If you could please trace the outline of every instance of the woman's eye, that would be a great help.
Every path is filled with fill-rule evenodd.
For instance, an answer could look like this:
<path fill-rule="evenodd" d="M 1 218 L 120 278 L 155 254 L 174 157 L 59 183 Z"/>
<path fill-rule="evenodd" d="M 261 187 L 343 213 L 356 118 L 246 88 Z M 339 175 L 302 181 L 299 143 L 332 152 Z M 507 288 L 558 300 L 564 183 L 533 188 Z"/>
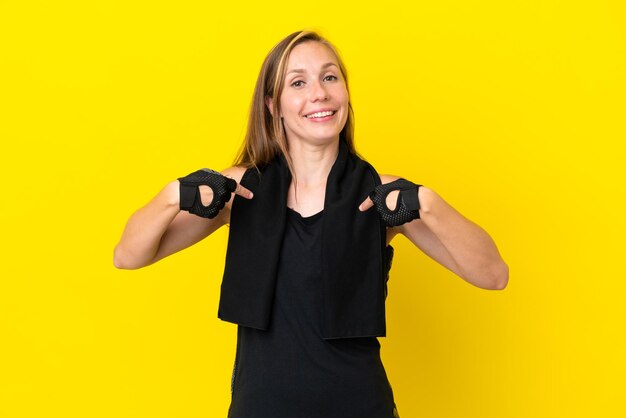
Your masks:
<path fill-rule="evenodd" d="M 337 78 L 337 77 L 333 75 L 328 75 L 324 78 L 325 80 L 331 78 L 329 79 L 336 80 Z"/>
<path fill-rule="evenodd" d="M 296 80 L 298 81 L 294 81 L 291 85 L 291 86 L 296 87 L 301 87 L 303 82 L 302 80 Z"/>

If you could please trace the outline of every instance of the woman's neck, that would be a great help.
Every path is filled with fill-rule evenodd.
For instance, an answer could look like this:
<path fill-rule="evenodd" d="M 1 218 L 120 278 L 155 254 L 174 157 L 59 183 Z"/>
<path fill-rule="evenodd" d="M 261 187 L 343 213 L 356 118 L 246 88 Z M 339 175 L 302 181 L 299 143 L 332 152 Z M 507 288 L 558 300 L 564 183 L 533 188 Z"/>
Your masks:
<path fill-rule="evenodd" d="M 337 158 L 339 141 L 338 140 L 325 144 L 317 145 L 298 141 L 294 141 L 289 144 L 289 153 L 292 160 L 298 185 L 305 187 L 320 185 L 325 183 L 332 167 Z"/>

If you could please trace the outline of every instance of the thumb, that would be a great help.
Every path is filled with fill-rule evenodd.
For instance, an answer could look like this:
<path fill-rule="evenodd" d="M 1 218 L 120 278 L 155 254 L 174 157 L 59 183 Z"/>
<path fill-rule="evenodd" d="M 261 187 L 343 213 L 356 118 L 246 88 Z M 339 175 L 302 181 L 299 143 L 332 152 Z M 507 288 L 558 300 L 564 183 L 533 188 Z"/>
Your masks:
<path fill-rule="evenodd" d="M 360 204 L 359 209 L 361 211 L 365 211 L 374 206 L 374 202 L 368 197 L 366 197 L 366 199 Z"/>

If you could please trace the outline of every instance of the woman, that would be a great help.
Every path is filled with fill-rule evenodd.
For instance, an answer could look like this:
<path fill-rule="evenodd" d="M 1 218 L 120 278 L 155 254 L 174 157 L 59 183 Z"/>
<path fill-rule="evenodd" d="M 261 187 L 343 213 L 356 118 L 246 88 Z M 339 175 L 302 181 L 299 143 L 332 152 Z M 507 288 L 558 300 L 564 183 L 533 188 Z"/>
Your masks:
<path fill-rule="evenodd" d="M 378 336 L 385 336 L 384 305 L 393 250 L 389 243 L 396 234 L 403 234 L 426 254 L 473 285 L 486 289 L 504 289 L 508 280 L 508 270 L 489 234 L 457 212 L 432 190 L 393 175 L 380 175 L 356 153 L 353 143 L 353 119 L 344 65 L 334 47 L 316 33 L 304 31 L 291 34 L 274 47 L 264 61 L 255 89 L 244 146 L 232 167 L 219 172 L 204 168 L 168 184 L 152 201 L 132 215 L 115 250 L 114 265 L 119 268 L 134 269 L 146 266 L 198 242 L 225 224 L 231 226 L 218 314 L 221 319 L 238 324 L 237 350 L 231 385 L 232 397 L 229 418 L 318 418 L 346 417 L 371 418 L 399 417 L 393 394 L 380 358 Z"/>

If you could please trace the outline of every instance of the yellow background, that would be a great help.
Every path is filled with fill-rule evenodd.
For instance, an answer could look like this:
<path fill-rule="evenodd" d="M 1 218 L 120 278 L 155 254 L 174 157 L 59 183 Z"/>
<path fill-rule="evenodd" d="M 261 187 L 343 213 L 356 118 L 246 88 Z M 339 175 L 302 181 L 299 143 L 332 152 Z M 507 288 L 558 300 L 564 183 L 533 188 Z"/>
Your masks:
<path fill-rule="evenodd" d="M 127 271 L 113 268 L 113 249 L 129 216 L 153 197 L 167 182 L 204 166 L 220 170 L 230 165 L 243 137 L 252 90 L 262 60 L 271 47 L 289 33 L 304 28 L 317 29 L 339 47 L 348 67 L 356 120 L 356 148 L 382 173 L 395 174 L 428 186 L 491 234 L 510 267 L 510 283 L 504 291 L 487 291 L 468 284 L 422 254 L 404 236 L 393 239 L 396 255 L 390 278 L 387 305 L 388 334 L 381 341 L 383 358 L 401 418 L 621 417 L 625 416 L 624 259 L 624 142 L 626 138 L 626 10 L 622 0 L 560 0 L 371 2 L 243 2 L 61 1 L 0 2 L 0 128 L 2 156 L 2 266 L 0 286 L 0 408 L 1 417 L 227 417 L 237 327 L 216 317 L 228 228 L 223 228 L 207 239 L 146 269 Z"/>

